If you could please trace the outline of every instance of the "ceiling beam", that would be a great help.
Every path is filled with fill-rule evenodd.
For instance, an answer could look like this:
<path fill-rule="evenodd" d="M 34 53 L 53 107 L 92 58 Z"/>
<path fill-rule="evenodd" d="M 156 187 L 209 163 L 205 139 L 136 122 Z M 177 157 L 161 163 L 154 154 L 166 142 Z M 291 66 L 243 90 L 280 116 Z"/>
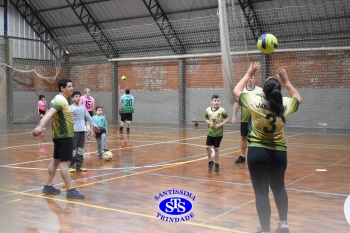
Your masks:
<path fill-rule="evenodd" d="M 159 3 L 158 0 L 142 0 L 144 3 L 149 12 L 156 23 L 162 34 L 171 48 L 175 54 L 181 54 L 185 53 L 185 48 L 177 34 L 166 14 Z"/>
<path fill-rule="evenodd" d="M 95 42 L 99 47 L 105 56 L 108 58 L 118 57 L 118 53 L 117 51 L 111 43 L 109 39 L 105 34 L 90 12 L 82 1 L 83 0 L 66 0 L 66 1 L 79 19 L 85 28 L 89 33 Z"/>
<path fill-rule="evenodd" d="M 252 33 L 255 40 L 257 41 L 260 35 L 264 33 L 263 32 L 261 24 L 254 9 L 252 2 L 252 0 L 238 0 L 238 2 L 243 12 L 249 27 Z"/>
<path fill-rule="evenodd" d="M 60 10 L 68 8 L 70 8 L 70 6 L 68 5 L 63 5 L 65 6 L 54 7 L 42 9 L 35 11 L 38 13 L 46 12 L 49 11 Z M 83 3 L 86 5 L 94 4 L 103 2 L 114 1 L 112 0 L 94 0 L 96 1 L 91 1 Z"/>
<path fill-rule="evenodd" d="M 108 23 L 119 21 L 131 20 L 140 19 L 149 18 L 149 14 L 145 15 L 143 15 L 135 17 L 127 17 L 119 18 L 115 19 L 105 20 L 98 21 L 99 24 Z M 215 7 L 203 7 L 190 10 L 191 9 L 185 10 L 183 10 L 168 12 L 165 13 L 168 15 L 183 13 L 192 12 L 198 11 L 207 10 L 217 9 L 217 6 L 213 6 Z M 53 30 L 65 28 L 81 26 L 81 24 L 70 24 L 72 25 L 58 26 L 54 27 L 50 27 L 51 30 Z"/>

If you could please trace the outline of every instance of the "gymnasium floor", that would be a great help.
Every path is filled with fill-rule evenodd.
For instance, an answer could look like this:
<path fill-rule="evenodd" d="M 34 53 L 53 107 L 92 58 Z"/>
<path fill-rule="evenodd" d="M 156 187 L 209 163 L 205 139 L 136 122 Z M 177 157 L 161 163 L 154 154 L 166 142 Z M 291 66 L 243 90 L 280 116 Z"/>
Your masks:
<path fill-rule="evenodd" d="M 34 138 L 29 134 L 35 125 L 23 125 L 2 129 L 0 135 L 0 232 L 24 232 L 28 233 L 41 232 L 172 232 L 241 232 L 255 232 L 259 225 L 255 207 L 254 195 L 249 176 L 247 165 L 233 163 L 239 154 L 239 126 L 227 125 L 221 147 L 220 172 L 208 171 L 205 151 L 206 127 L 202 124 L 196 129 L 190 124 L 184 128 L 162 125 L 141 125 L 134 124 L 130 135 L 116 135 L 116 126 L 109 126 L 108 144 L 115 157 L 110 161 L 97 159 L 95 138 L 85 148 L 84 164 L 88 168 L 88 172 L 74 172 L 71 176 L 79 191 L 87 195 L 84 200 L 66 199 L 63 181 L 58 171 L 54 180 L 55 186 L 63 191 L 59 196 L 43 196 L 41 190 L 47 176 L 47 167 L 52 156 L 53 146 L 51 139 L 51 130 L 47 129 L 42 137 Z M 350 192 L 350 130 L 305 129 L 287 128 L 286 133 L 288 149 L 288 167 L 286 175 L 286 184 L 289 197 L 289 221 L 291 233 L 311 233 L 350 232 L 350 227 L 344 213 L 344 204 Z M 159 207 L 161 200 L 170 196 L 160 197 L 159 192 L 175 189 L 186 191 L 192 195 L 192 208 L 187 214 L 192 214 L 190 220 L 179 223 L 169 222 L 157 218 L 157 213 L 163 213 Z M 277 227 L 278 213 L 271 195 L 272 216 L 271 221 L 271 232 Z M 317 173 L 316 169 L 326 169 L 327 171 Z"/>

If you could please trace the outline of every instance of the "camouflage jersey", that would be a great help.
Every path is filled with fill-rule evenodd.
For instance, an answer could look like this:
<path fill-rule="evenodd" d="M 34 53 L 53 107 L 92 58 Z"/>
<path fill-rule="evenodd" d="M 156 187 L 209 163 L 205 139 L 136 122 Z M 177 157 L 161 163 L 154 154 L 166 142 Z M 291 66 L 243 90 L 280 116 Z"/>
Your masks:
<path fill-rule="evenodd" d="M 62 94 L 57 94 L 51 102 L 49 107 L 56 109 L 57 111 L 54 115 L 52 119 L 52 137 L 55 139 L 66 138 L 70 138 L 74 136 L 74 122 L 72 112 L 67 100 Z"/>
<path fill-rule="evenodd" d="M 244 88 L 243 93 L 247 93 L 253 95 L 260 95 L 263 90 L 261 90 L 263 89 L 257 86 L 253 86 L 255 87 L 251 90 L 247 89 L 247 87 Z M 248 122 L 249 118 L 250 118 L 250 114 L 248 110 L 242 106 L 241 107 L 241 122 Z"/>
<path fill-rule="evenodd" d="M 228 116 L 226 111 L 224 108 L 220 107 L 216 110 L 212 110 L 212 107 L 208 107 L 206 110 L 205 117 L 207 119 L 215 124 L 219 124 L 223 122 Z M 223 127 L 222 127 L 215 129 L 208 126 L 208 136 L 215 137 L 223 136 Z"/>
<path fill-rule="evenodd" d="M 239 100 L 241 105 L 247 109 L 250 112 L 251 116 L 248 122 L 248 134 L 247 138 L 249 143 L 249 147 L 260 147 L 275 150 L 282 151 L 286 151 L 287 149 L 284 136 L 284 131 L 285 125 L 282 120 L 282 119 L 278 117 L 269 110 L 268 102 L 262 96 L 252 95 L 244 93 L 241 93 Z M 298 99 L 294 98 L 283 97 L 284 113 L 285 119 L 292 113 L 297 111 L 299 104 Z"/>

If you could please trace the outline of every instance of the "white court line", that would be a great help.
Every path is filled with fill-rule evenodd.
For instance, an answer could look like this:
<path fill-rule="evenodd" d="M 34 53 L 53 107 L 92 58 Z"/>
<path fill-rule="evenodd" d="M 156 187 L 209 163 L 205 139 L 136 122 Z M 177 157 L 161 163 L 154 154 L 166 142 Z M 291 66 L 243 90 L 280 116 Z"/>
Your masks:
<path fill-rule="evenodd" d="M 288 147 L 292 147 L 307 148 L 328 148 L 342 150 L 349 150 L 350 148 L 350 147 L 346 148 L 346 147 L 339 146 L 333 147 L 335 146 L 320 145 L 322 144 L 316 145 L 296 145 L 293 143 L 288 144 L 287 142 Z"/>
<path fill-rule="evenodd" d="M 32 131 L 28 132 L 25 132 L 13 134 L 0 135 L 0 137 L 6 137 L 14 135 L 30 134 L 31 136 Z"/>
<path fill-rule="evenodd" d="M 93 179 L 106 176 L 112 175 L 120 173 L 129 172 L 133 172 L 133 169 L 129 169 L 125 168 L 121 171 L 120 171 L 109 173 L 93 176 L 91 176 L 84 178 L 73 180 L 70 182 L 74 183 L 78 181 L 82 181 L 90 179 Z M 168 163 L 173 161 L 184 160 L 190 158 L 202 156 L 205 158 L 206 155 L 204 154 L 196 154 L 198 155 L 194 155 L 183 158 L 181 158 L 170 160 L 165 161 L 154 164 L 153 165 L 161 164 L 163 163 L 176 164 L 174 163 Z M 18 193 L 25 193 L 33 191 L 41 190 L 43 188 L 41 187 L 40 187 L 32 189 L 19 191 L 15 193 L 11 193 L 3 195 L 0 196 L 0 198 L 8 196 L 15 195 Z M 64 185 L 64 182 L 60 182 L 62 183 L 55 184 L 58 185 Z M 231 148 L 230 148 L 226 150 L 233 149 Z M 47 169 L 48 168 L 44 169 L 47 170 Z M 185 160 L 184 162 L 186 162 Z M 183 163 L 182 161 L 181 163 Z M 59 170 L 58 168 L 57 170 Z"/>
<path fill-rule="evenodd" d="M 15 146 L 8 147 L 4 147 L 0 148 L 0 150 L 17 149 L 15 148 L 29 147 L 38 146 L 39 143 L 34 143 L 36 144 L 30 144 Z M 41 143 L 47 145 L 54 144 L 51 142 L 49 143 Z"/>
<path fill-rule="evenodd" d="M 313 133 L 309 132 L 308 134 L 313 134 L 323 136 L 350 136 L 350 134 L 346 134 L 334 133 L 320 133 L 322 132 L 317 133 Z"/>

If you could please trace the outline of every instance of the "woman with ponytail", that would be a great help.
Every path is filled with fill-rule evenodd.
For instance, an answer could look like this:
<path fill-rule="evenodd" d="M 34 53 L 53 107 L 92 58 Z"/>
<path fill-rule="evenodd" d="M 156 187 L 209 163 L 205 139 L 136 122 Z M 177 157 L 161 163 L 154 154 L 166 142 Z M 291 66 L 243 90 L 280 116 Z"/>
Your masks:
<path fill-rule="evenodd" d="M 279 216 L 279 224 L 276 233 L 289 233 L 289 228 L 287 220 L 288 206 L 288 198 L 284 182 L 284 177 L 287 166 L 287 149 L 284 137 L 284 130 L 286 122 L 286 118 L 292 113 L 297 111 L 298 107 L 302 100 L 298 92 L 289 81 L 287 73 L 284 68 L 278 68 L 276 74 L 277 78 L 273 77 L 268 78 L 263 87 L 263 94 L 260 96 L 250 95 L 242 92 L 248 81 L 257 71 L 260 67 L 260 63 L 254 61 L 250 66 L 246 74 L 238 83 L 234 89 L 233 93 L 235 97 L 243 107 L 247 108 L 251 115 L 249 122 L 248 143 L 248 166 L 256 200 L 256 207 L 261 227 L 257 233 L 261 233 L 270 232 L 270 225 L 271 209 L 268 195 L 270 186 L 273 193 Z M 281 91 L 282 84 L 291 97 L 283 97 Z"/>

